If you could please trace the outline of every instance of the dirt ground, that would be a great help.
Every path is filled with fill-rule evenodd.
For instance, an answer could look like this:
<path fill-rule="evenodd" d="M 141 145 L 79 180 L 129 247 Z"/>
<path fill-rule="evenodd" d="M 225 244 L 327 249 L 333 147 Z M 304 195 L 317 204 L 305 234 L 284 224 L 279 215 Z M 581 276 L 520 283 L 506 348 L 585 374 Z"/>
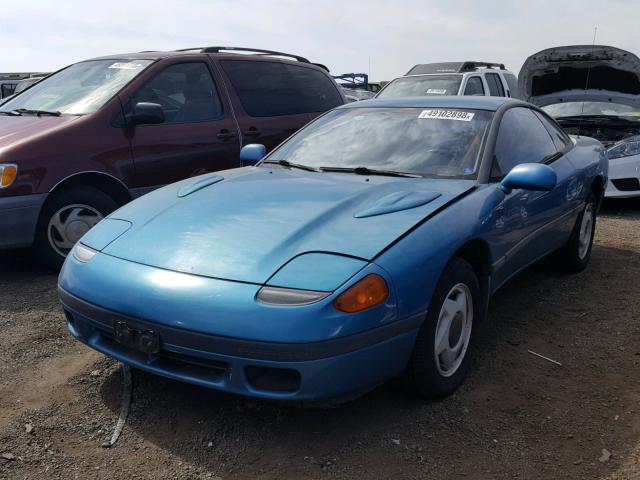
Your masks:
<path fill-rule="evenodd" d="M 0 255 L 0 479 L 170 479 L 336 479 L 401 478 L 430 479 L 640 479 L 640 202 L 608 203 L 600 218 L 591 264 L 585 272 L 574 276 L 561 275 L 548 260 L 524 273 L 497 294 L 490 307 L 490 320 L 480 328 L 471 375 L 455 396 L 428 404 L 386 385 L 350 403 L 328 409 L 304 409 L 248 399 L 186 385 L 134 371 L 130 415 L 119 442 L 110 449 L 100 447 L 110 436 L 119 414 L 122 378 L 119 365 L 79 344 L 67 333 L 56 295 L 56 277 L 31 266 L 27 252 L 11 252 Z M 529 354 L 530 349 L 563 363 L 560 367 Z"/>

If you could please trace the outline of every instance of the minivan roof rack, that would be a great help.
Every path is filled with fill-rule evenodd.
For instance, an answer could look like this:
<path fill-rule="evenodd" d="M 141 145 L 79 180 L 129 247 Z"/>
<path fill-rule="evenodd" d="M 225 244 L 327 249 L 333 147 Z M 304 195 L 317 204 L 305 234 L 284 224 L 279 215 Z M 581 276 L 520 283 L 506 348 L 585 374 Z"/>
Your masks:
<path fill-rule="evenodd" d="M 467 61 L 463 62 L 443 62 L 439 63 L 417 64 L 408 71 L 406 75 L 434 74 L 437 73 L 462 73 L 474 70 L 479 67 L 506 69 L 504 64 L 478 61 Z"/>
<path fill-rule="evenodd" d="M 311 63 L 307 58 L 301 56 L 275 51 L 251 48 L 220 46 L 212 46 L 208 47 L 202 47 L 179 49 L 175 51 L 180 52 L 197 51 L 201 53 L 219 53 L 227 51 L 234 52 L 249 52 L 261 55 L 274 56 L 286 57 L 294 59 L 300 62 Z"/>

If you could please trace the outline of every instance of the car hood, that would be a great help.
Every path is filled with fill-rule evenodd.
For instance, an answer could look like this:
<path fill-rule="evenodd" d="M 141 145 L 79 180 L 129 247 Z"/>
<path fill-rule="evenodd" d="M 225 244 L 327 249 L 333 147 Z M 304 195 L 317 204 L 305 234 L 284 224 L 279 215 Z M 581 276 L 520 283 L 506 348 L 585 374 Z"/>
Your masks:
<path fill-rule="evenodd" d="M 475 188 L 475 181 L 373 176 L 369 177 L 346 173 L 321 173 L 262 166 L 236 169 L 189 179 L 152 192 L 114 212 L 109 218 L 120 220 L 125 227 L 116 226 L 117 233 L 110 233 L 101 223 L 91 231 L 83 242 L 115 257 L 160 268 L 211 277 L 251 283 L 263 284 L 282 266 L 295 257 L 308 252 L 325 252 L 370 260 L 410 229 L 457 197 Z M 117 239 L 105 241 L 105 235 Z"/>
<path fill-rule="evenodd" d="M 34 115 L 10 116 L 0 115 L 0 154 L 3 149 L 24 141 L 35 136 L 39 136 L 81 118 L 80 116 L 63 115 L 58 117 L 46 116 L 39 117 Z"/>
<path fill-rule="evenodd" d="M 640 107 L 640 59 L 630 52 L 609 46 L 576 45 L 548 48 L 528 57 L 519 73 L 519 86 L 525 100 L 539 106 L 543 106 L 570 101 L 601 101 L 625 104 Z"/>

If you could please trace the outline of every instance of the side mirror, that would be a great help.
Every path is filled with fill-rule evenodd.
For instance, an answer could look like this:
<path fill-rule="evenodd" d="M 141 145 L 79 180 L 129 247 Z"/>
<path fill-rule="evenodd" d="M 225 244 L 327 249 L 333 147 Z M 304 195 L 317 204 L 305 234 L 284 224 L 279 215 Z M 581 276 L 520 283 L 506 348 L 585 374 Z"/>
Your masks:
<path fill-rule="evenodd" d="M 240 154 L 240 158 L 241 162 L 245 165 L 254 165 L 260 161 L 266 154 L 266 147 L 261 144 L 248 144 L 241 149 Z"/>
<path fill-rule="evenodd" d="M 164 112 L 160 104 L 148 102 L 137 102 L 133 108 L 133 112 L 127 115 L 127 124 L 131 126 L 145 124 L 159 124 L 164 122 L 165 120 Z"/>
<path fill-rule="evenodd" d="M 520 189 L 536 191 L 550 191 L 557 185 L 557 176 L 554 170 L 547 165 L 536 163 L 523 163 L 515 166 L 503 179 L 500 184 L 503 191 L 508 194 L 514 189 Z"/>

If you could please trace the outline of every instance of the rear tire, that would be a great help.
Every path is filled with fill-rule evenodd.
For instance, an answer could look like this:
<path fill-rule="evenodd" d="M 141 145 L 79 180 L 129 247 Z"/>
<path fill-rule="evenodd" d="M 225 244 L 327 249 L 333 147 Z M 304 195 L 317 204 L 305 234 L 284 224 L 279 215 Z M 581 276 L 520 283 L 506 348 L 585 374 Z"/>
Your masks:
<path fill-rule="evenodd" d="M 569 240 L 566 245 L 559 250 L 556 256 L 560 262 L 564 270 L 569 273 L 577 273 L 585 269 L 589 261 L 591 255 L 596 224 L 597 201 L 592 191 L 588 196 L 583 209 L 577 219 Z"/>
<path fill-rule="evenodd" d="M 403 383 L 420 396 L 430 399 L 444 397 L 452 394 L 461 385 L 469 370 L 471 359 L 470 351 L 474 336 L 474 326 L 480 322 L 483 314 L 482 299 L 479 281 L 472 266 L 465 259 L 453 258 L 445 269 L 434 292 L 426 318 L 419 331 L 406 374 Z"/>
<path fill-rule="evenodd" d="M 49 269 L 59 270 L 70 250 L 79 238 L 103 218 L 116 209 L 118 205 L 113 199 L 100 190 L 87 186 L 80 186 L 52 194 L 43 207 L 37 224 L 34 245 L 34 253 L 39 262 Z"/>

